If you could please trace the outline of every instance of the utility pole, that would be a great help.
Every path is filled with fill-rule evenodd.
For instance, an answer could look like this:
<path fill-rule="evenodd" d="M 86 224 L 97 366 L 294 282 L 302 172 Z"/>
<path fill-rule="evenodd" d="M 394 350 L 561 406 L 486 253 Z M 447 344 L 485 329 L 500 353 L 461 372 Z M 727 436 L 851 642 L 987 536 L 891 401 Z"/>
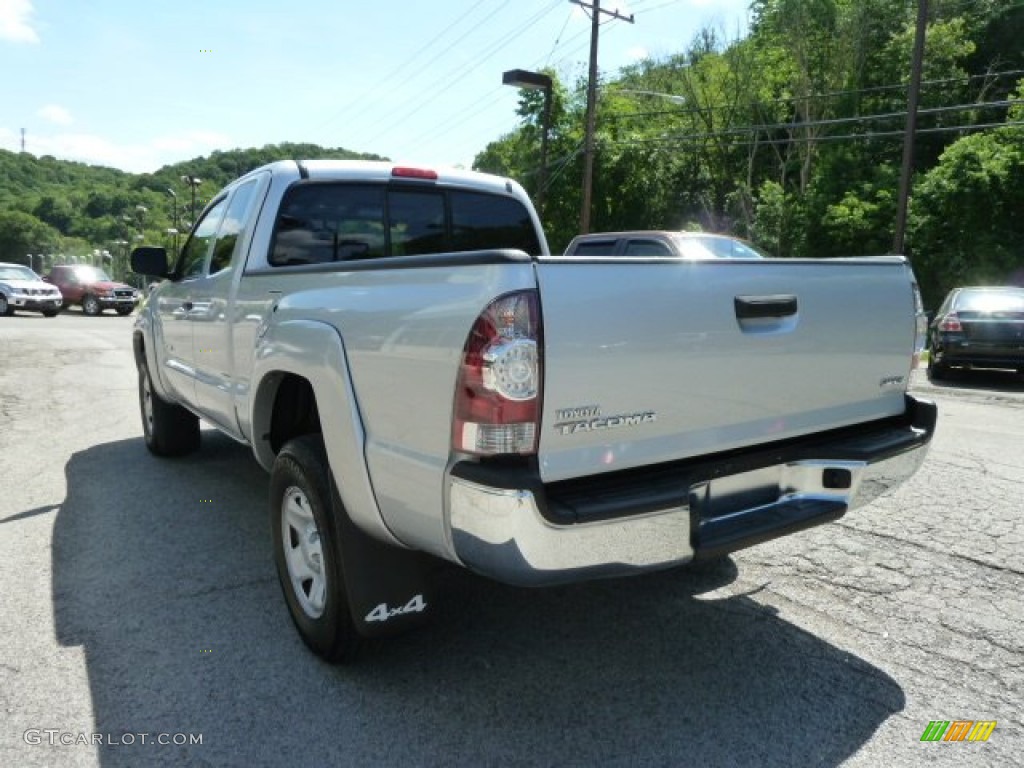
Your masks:
<path fill-rule="evenodd" d="M 596 100 L 598 69 L 598 44 L 601 13 L 616 19 L 634 23 L 634 15 L 624 16 L 617 11 L 609 11 L 600 9 L 600 0 L 593 0 L 592 5 L 579 0 L 569 0 L 573 3 L 591 11 L 592 27 L 591 34 L 585 136 L 584 170 L 580 224 L 580 234 L 587 234 L 590 230 L 592 199 L 594 152 L 594 139 L 596 120 Z"/>
<path fill-rule="evenodd" d="M 907 121 L 905 130 L 903 154 L 897 214 L 893 245 L 893 253 L 902 255 L 905 245 L 905 236 L 912 172 L 918 108 L 928 14 L 928 0 L 918 0 L 918 13 L 911 67 L 911 79 L 909 87 Z"/>

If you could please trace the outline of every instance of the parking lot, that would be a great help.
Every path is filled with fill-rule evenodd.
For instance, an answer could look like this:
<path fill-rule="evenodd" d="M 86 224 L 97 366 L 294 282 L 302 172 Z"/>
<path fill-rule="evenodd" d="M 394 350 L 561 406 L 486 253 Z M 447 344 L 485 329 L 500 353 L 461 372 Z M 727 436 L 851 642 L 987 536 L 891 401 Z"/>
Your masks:
<path fill-rule="evenodd" d="M 915 390 L 940 405 L 939 429 L 924 468 L 901 490 L 835 523 L 735 554 L 721 566 L 542 590 L 507 588 L 447 566 L 438 568 L 440 606 L 430 627 L 373 649 L 354 667 L 329 667 L 307 652 L 291 625 L 274 572 L 266 507 L 267 478 L 243 446 L 204 430 L 202 451 L 182 460 L 158 460 L 146 453 L 141 436 L 128 318 L 71 313 L 52 319 L 27 315 L 0 319 L 0 711 L 0 766 L 271 765 L 807 766 L 1020 765 L 1024 738 L 1024 377 L 994 372 L 957 373 L 939 388 L 915 372 Z M 921 734 L 933 720 L 994 720 L 998 723 L 987 743 L 922 743 Z"/>

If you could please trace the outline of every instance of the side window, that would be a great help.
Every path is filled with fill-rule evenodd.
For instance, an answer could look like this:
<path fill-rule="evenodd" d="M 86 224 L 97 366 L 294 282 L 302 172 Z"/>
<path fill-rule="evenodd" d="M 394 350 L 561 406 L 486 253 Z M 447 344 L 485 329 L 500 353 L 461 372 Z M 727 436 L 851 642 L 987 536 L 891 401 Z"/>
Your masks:
<path fill-rule="evenodd" d="M 628 240 L 624 253 L 625 256 L 647 257 L 671 257 L 674 255 L 672 251 L 668 246 L 661 242 L 656 240 L 645 239 L 643 240 Z"/>
<path fill-rule="evenodd" d="M 501 248 L 513 248 L 522 250 L 534 256 L 541 251 L 535 228 L 526 209 L 517 199 L 488 194 L 456 191 L 451 194 L 452 218 L 452 251 L 483 250 Z"/>
<path fill-rule="evenodd" d="M 701 239 L 694 237 L 683 237 L 676 240 L 680 254 L 687 259 L 707 259 L 716 257 L 715 253 L 708 248 Z"/>
<path fill-rule="evenodd" d="M 286 194 L 279 211 L 269 262 L 274 267 L 382 257 L 385 251 L 384 210 L 384 189 L 381 185 L 309 183 L 294 185 Z"/>
<path fill-rule="evenodd" d="M 225 207 L 226 199 L 222 199 L 211 208 L 200 220 L 196 228 L 182 249 L 176 269 L 176 274 L 179 279 L 186 279 L 198 276 L 202 274 L 207 254 L 215 238 Z"/>
<path fill-rule="evenodd" d="M 449 250 L 445 233 L 445 208 L 443 195 L 436 191 L 405 191 L 391 190 L 388 196 L 388 217 L 392 255 L 417 255 L 439 253 Z"/>
<path fill-rule="evenodd" d="M 218 234 L 211 259 L 209 270 L 209 274 L 215 274 L 230 267 L 239 238 L 247 220 L 247 215 L 258 181 L 255 179 L 237 188 L 232 196 Z"/>

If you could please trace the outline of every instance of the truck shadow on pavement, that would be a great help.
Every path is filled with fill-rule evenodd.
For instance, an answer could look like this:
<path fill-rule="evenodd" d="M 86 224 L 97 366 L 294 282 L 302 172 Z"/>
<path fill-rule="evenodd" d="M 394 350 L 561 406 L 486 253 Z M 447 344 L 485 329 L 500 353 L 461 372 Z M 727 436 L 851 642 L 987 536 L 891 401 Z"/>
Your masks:
<path fill-rule="evenodd" d="M 419 631 L 372 647 L 354 667 L 330 667 L 307 652 L 290 622 L 274 572 L 266 507 L 267 478 L 244 448 L 215 433 L 203 432 L 203 450 L 183 460 L 152 459 L 139 438 L 100 445 L 73 455 L 66 468 L 68 495 L 57 516 L 53 537 L 53 601 L 58 641 L 85 651 L 102 766 L 141 765 L 431 765 L 723 765 L 834 766 L 851 757 L 906 701 L 901 687 L 884 672 L 782 619 L 752 595 L 715 596 L 714 590 L 735 581 L 736 567 L 730 559 L 709 572 L 677 570 L 633 578 L 540 590 L 504 587 L 447 565 L 438 569 L 438 606 L 432 623 Z M 202 744 L 154 744 L 160 733 L 170 741 L 201 738 Z"/>

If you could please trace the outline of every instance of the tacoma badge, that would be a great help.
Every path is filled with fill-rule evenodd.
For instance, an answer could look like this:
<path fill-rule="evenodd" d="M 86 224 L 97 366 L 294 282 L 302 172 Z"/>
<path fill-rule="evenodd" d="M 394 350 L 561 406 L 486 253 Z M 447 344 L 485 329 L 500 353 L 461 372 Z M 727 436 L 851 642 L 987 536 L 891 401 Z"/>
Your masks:
<path fill-rule="evenodd" d="M 603 431 L 627 427 L 632 427 L 655 422 L 657 417 L 654 411 L 648 411 L 602 416 L 600 407 L 595 406 L 580 407 L 555 410 L 558 421 L 554 424 L 554 428 L 560 435 L 571 435 L 584 432 Z"/>

